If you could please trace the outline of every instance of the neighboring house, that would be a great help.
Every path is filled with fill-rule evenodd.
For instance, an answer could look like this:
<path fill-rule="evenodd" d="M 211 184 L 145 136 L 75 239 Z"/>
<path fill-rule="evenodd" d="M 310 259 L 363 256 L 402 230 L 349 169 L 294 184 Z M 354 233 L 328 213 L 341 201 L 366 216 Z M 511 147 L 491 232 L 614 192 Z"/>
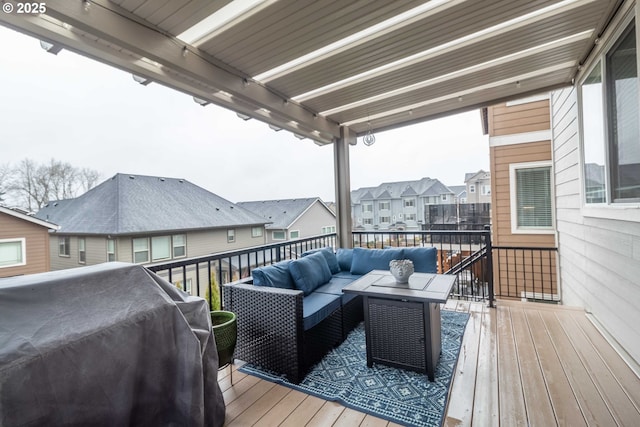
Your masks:
<path fill-rule="evenodd" d="M 60 229 L 53 234 L 50 246 L 52 270 L 56 270 L 113 261 L 120 261 L 144 264 L 189 258 L 263 244 L 267 241 L 264 227 L 266 221 L 251 212 L 183 179 L 121 174 L 116 175 L 77 198 L 50 202 L 35 215 L 42 220 L 49 220 L 60 225 Z"/>
<path fill-rule="evenodd" d="M 0 206 L 0 278 L 35 273 L 50 271 L 49 242 L 49 230 L 57 230 L 58 226 L 49 222 L 30 216 L 15 210 Z"/>
<path fill-rule="evenodd" d="M 366 187 L 351 191 L 352 217 L 355 230 L 419 230 L 427 221 L 429 205 L 451 204 L 455 203 L 453 191 L 436 179 L 422 178 L 421 180 L 384 183 L 376 187 Z"/>
<path fill-rule="evenodd" d="M 612 337 L 612 341 L 639 364 L 640 358 L 640 230 L 640 112 L 637 42 L 638 5 L 625 0 L 590 55 L 581 64 L 573 86 L 551 94 L 551 106 L 553 177 L 555 200 L 555 222 L 558 240 L 559 267 L 563 303 L 583 307 L 599 327 Z"/>
<path fill-rule="evenodd" d="M 258 215 L 266 222 L 267 243 L 303 238 L 336 232 L 336 219 L 335 214 L 321 199 L 317 198 L 286 199 L 262 201 L 239 202 L 238 205 Z"/>
<path fill-rule="evenodd" d="M 480 169 L 478 172 L 472 173 L 466 173 L 464 180 L 466 188 L 466 203 L 491 203 L 491 173 Z"/>
<path fill-rule="evenodd" d="M 463 204 L 467 203 L 467 186 L 465 185 L 457 185 L 455 186 L 448 186 L 449 189 L 453 192 L 454 196 L 454 203 L 458 203 Z"/>
<path fill-rule="evenodd" d="M 555 250 L 543 254 L 539 248 L 556 248 L 553 197 L 553 177 L 550 120 L 549 95 L 545 94 L 487 107 L 482 116 L 487 120 L 484 126 L 489 135 L 490 155 L 490 166 L 494 177 L 490 193 L 492 208 L 492 243 L 494 247 L 494 285 L 499 292 L 525 298 L 560 299 L 556 277 L 556 254 Z M 545 281 L 538 275 L 539 282 L 532 283 L 535 271 L 549 271 Z M 522 272 L 522 277 L 514 277 L 514 268 Z M 501 247 L 522 248 L 522 250 L 500 250 Z M 470 178 L 475 180 L 481 177 L 481 172 Z"/>

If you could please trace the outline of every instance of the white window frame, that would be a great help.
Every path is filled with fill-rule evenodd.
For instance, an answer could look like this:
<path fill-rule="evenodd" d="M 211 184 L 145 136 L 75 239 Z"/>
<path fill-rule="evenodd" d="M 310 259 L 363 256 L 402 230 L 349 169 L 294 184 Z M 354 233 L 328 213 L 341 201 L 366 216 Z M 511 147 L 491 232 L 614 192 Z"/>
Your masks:
<path fill-rule="evenodd" d="M 379 201 L 378 204 L 378 209 L 381 210 L 390 210 L 391 202 L 389 201 Z"/>
<path fill-rule="evenodd" d="M 551 161 L 539 161 L 537 162 L 515 163 L 509 165 L 510 200 L 510 206 L 511 230 L 512 234 L 555 234 L 555 204 L 553 167 Z M 517 208 L 516 179 L 516 170 L 540 168 L 542 167 L 550 167 L 550 184 L 551 218 L 551 227 L 518 227 Z"/>
<path fill-rule="evenodd" d="M 5 265 L 0 265 L 0 269 L 3 268 L 7 268 L 14 267 L 23 266 L 27 264 L 26 258 L 26 238 L 13 238 L 9 239 L 0 239 L 0 244 L 7 243 L 14 243 L 19 242 L 20 244 L 21 257 L 21 261 L 17 263 Z"/>
<path fill-rule="evenodd" d="M 282 230 L 276 230 L 272 231 L 272 240 L 276 241 L 277 240 L 286 240 L 286 232 Z M 279 236 L 280 234 L 281 233 L 282 233 L 282 237 L 276 237 L 276 233 L 278 233 Z"/>
<path fill-rule="evenodd" d="M 253 226 L 251 230 L 251 234 L 252 238 L 264 237 L 263 236 L 263 227 L 257 226 Z"/>
<path fill-rule="evenodd" d="M 151 239 L 151 258 L 152 262 L 154 262 L 171 259 L 172 253 L 172 240 L 170 236 L 152 236 Z M 160 248 L 159 245 L 160 239 L 164 239 L 162 243 L 166 243 L 166 247 L 162 249 L 166 252 L 166 256 L 161 257 L 156 255 Z"/>
<path fill-rule="evenodd" d="M 391 217 L 389 216 L 381 216 L 380 219 L 380 223 L 391 223 Z M 386 218 L 386 222 L 385 220 Z"/>
<path fill-rule="evenodd" d="M 488 196 L 492 195 L 491 194 L 491 186 L 489 185 L 483 184 L 481 190 L 481 195 Z"/>
<path fill-rule="evenodd" d="M 441 200 L 443 201 L 447 201 L 448 199 L 448 195 L 446 194 L 442 194 L 441 196 Z"/>
<path fill-rule="evenodd" d="M 148 263 L 150 261 L 151 255 L 151 250 L 149 238 L 144 237 L 146 238 L 132 238 L 132 259 L 133 263 L 138 264 Z M 142 241 L 146 241 L 146 250 L 142 251 L 140 250 L 136 251 L 135 244 L 136 240 Z M 138 261 L 136 261 L 136 253 L 141 253 L 146 251 L 147 255 L 147 256 L 146 260 Z"/>
<path fill-rule="evenodd" d="M 415 208 L 416 204 L 415 198 L 406 198 L 404 199 L 403 200 L 403 207 L 408 208 Z"/>
<path fill-rule="evenodd" d="M 475 193 L 475 184 L 469 184 L 469 193 Z"/>
<path fill-rule="evenodd" d="M 116 243 L 115 239 L 107 239 L 106 244 L 106 250 L 107 258 L 106 256 L 107 262 L 112 262 L 117 261 L 116 252 Z M 113 245 L 113 251 L 110 251 L 109 244 L 111 241 Z M 113 259 L 111 260 L 109 255 L 113 255 Z"/>
<path fill-rule="evenodd" d="M 331 225 L 329 226 L 323 226 L 321 230 L 321 234 L 328 234 L 335 233 L 336 231 L 336 227 L 335 225 Z"/>
<path fill-rule="evenodd" d="M 187 252 L 186 248 L 187 242 L 186 234 L 176 234 L 178 235 L 173 235 L 171 238 L 171 256 L 174 258 L 182 258 L 187 256 Z M 176 248 L 183 248 L 184 254 L 182 255 L 176 255 Z M 176 244 L 176 240 L 180 237 L 181 237 L 183 241 L 182 244 Z"/>
<path fill-rule="evenodd" d="M 362 206 L 362 212 L 364 213 L 369 212 L 373 212 L 373 204 L 371 203 L 363 203 Z"/>
<path fill-rule="evenodd" d="M 71 251 L 70 250 L 70 243 L 71 241 L 70 236 L 59 236 L 58 239 L 58 255 L 59 257 L 70 258 Z M 65 253 L 61 253 L 61 243 L 64 242 Z"/>
<path fill-rule="evenodd" d="M 609 138 L 609 113 L 607 107 L 607 93 L 605 92 L 607 84 L 607 70 L 605 66 L 607 56 L 622 38 L 630 24 L 635 20 L 637 68 L 640 75 L 640 23 L 635 13 L 631 13 L 620 22 L 619 29 L 603 46 L 601 51 L 594 57 L 589 66 L 580 77 L 577 87 L 578 109 L 578 114 L 580 130 L 580 188 L 582 203 L 582 216 L 635 222 L 639 222 L 638 210 L 640 206 L 640 202 L 633 199 L 627 202 L 623 201 L 612 202 L 610 174 L 610 159 L 609 152 L 611 145 Z M 584 108 L 582 90 L 584 83 L 598 64 L 602 69 L 602 109 L 604 129 L 603 141 L 605 152 L 605 169 L 604 173 L 606 200 L 602 203 L 587 203 L 585 183 L 586 179 L 585 172 L 584 118 L 583 114 Z"/>
<path fill-rule="evenodd" d="M 298 230 L 293 230 L 289 231 L 289 238 L 292 239 L 299 239 L 300 237 L 300 231 Z"/>
<path fill-rule="evenodd" d="M 373 225 L 373 218 L 364 218 L 363 221 L 363 225 Z"/>
<path fill-rule="evenodd" d="M 234 227 L 229 229 L 227 229 L 227 243 L 235 243 L 236 241 L 236 235 Z"/>
<path fill-rule="evenodd" d="M 86 264 L 86 258 L 87 254 L 86 247 L 86 238 L 82 237 L 78 237 L 78 263 L 81 264 Z M 84 255 L 84 261 L 83 258 L 83 253 Z"/>

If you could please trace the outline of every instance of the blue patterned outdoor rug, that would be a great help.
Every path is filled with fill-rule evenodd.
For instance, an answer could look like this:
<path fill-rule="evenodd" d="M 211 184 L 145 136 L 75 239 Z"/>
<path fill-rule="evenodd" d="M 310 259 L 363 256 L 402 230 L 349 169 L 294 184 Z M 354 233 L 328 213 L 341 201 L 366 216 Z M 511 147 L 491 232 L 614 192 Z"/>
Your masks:
<path fill-rule="evenodd" d="M 251 364 L 245 364 L 240 371 L 314 395 L 326 400 L 336 401 L 348 407 L 400 424 L 411 426 L 441 426 L 451 380 L 457 361 L 463 334 L 469 315 L 465 313 L 442 310 L 442 352 L 436 369 L 434 382 L 430 382 L 425 374 L 374 364 L 372 368 L 366 367 L 366 346 L 363 323 L 353 330 L 343 343 L 324 357 L 298 385 L 289 383 L 285 378 L 272 373 L 266 372 Z"/>

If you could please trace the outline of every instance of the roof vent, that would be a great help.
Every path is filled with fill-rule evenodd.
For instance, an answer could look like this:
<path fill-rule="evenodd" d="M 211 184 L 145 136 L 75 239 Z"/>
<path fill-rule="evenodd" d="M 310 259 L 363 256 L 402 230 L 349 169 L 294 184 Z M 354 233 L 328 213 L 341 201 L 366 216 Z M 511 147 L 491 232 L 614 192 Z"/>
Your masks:
<path fill-rule="evenodd" d="M 165 178 L 162 178 L 162 177 L 158 179 L 162 182 L 166 181 L 165 180 Z"/>
<path fill-rule="evenodd" d="M 135 176 L 131 175 L 130 174 L 129 179 L 133 179 L 131 180 L 135 179 Z"/>
<path fill-rule="evenodd" d="M 180 184 L 181 183 L 184 183 L 184 180 L 183 179 L 179 179 Z"/>

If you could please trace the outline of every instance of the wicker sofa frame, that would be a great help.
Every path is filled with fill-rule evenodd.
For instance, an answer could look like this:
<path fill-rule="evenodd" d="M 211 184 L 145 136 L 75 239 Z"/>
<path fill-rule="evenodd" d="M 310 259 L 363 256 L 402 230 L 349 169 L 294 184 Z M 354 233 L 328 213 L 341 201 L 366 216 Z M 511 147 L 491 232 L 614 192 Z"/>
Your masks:
<path fill-rule="evenodd" d="M 225 310 L 236 312 L 238 331 L 235 358 L 285 376 L 291 383 L 299 383 L 313 366 L 320 361 L 325 354 L 344 340 L 349 332 L 363 320 L 362 298 L 358 296 L 343 304 L 315 326 L 305 331 L 303 325 L 303 291 L 269 287 L 253 286 L 251 277 L 224 285 L 223 298 Z"/>

